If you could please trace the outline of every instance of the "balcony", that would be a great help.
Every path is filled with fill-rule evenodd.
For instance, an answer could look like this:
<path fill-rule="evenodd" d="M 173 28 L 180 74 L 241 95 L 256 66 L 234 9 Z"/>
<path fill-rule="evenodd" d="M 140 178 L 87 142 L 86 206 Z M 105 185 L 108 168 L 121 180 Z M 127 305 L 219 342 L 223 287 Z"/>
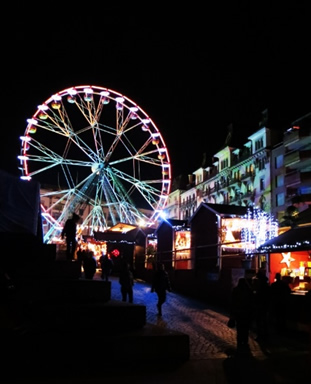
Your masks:
<path fill-rule="evenodd" d="M 283 142 L 285 147 L 291 150 L 299 149 L 299 148 L 308 144 L 310 140 L 311 131 L 309 127 L 308 129 L 295 129 L 289 132 L 288 132 L 284 135 Z"/>
<path fill-rule="evenodd" d="M 311 150 L 300 151 L 296 150 L 298 151 L 293 151 L 286 154 L 285 153 L 284 159 L 284 163 L 285 167 L 292 167 L 294 164 L 294 168 L 299 169 L 306 169 L 307 167 L 311 167 Z"/>
<path fill-rule="evenodd" d="M 233 187 L 232 186 L 236 185 L 240 187 L 242 182 L 241 183 L 241 179 L 235 178 L 233 179 L 231 179 L 229 183 L 229 186 Z"/>
<path fill-rule="evenodd" d="M 216 187 L 210 187 L 206 188 L 206 190 L 203 190 L 202 196 L 208 196 L 216 192 Z"/>
<path fill-rule="evenodd" d="M 295 185 L 304 186 L 311 183 L 311 172 L 304 172 L 294 171 L 296 172 L 292 172 L 285 175 L 285 185 L 288 187 Z"/>
<path fill-rule="evenodd" d="M 229 185 L 229 180 L 226 179 L 226 180 L 219 181 L 218 186 L 218 190 L 225 189 L 227 189 Z"/>
<path fill-rule="evenodd" d="M 245 172 L 245 173 L 241 175 L 241 180 L 244 180 L 250 178 L 254 178 L 255 176 L 255 171 L 248 171 L 250 172 Z"/>

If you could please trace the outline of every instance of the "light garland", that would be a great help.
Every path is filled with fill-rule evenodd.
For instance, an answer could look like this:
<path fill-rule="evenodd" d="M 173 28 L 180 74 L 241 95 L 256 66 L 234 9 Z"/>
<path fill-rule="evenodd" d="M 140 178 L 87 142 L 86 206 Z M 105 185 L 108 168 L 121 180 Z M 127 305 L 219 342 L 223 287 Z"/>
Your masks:
<path fill-rule="evenodd" d="M 272 239 L 278 236 L 278 224 L 274 217 L 262 210 L 257 207 L 249 208 L 245 217 L 247 223 L 246 227 L 242 229 L 241 236 L 242 243 L 244 243 L 245 247 L 244 249 L 246 254 L 251 254 L 267 241 Z"/>
<path fill-rule="evenodd" d="M 272 249 L 274 250 L 295 249 L 304 249 L 302 248 L 310 249 L 311 243 L 310 241 L 306 240 L 301 242 L 297 242 L 294 244 L 287 244 L 277 245 L 273 244 L 262 247 L 260 247 L 260 252 L 264 252 L 268 251 Z"/>

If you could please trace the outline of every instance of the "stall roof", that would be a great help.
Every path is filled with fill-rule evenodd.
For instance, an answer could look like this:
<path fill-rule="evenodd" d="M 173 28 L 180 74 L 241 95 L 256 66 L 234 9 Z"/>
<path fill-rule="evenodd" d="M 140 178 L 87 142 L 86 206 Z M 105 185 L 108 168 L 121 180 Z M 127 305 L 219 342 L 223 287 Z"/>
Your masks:
<path fill-rule="evenodd" d="M 109 233 L 109 231 L 111 232 L 126 233 L 133 230 L 137 228 L 137 227 L 138 226 L 125 223 L 119 223 L 115 225 L 107 230 Z"/>
<path fill-rule="evenodd" d="M 97 231 L 99 232 L 94 232 L 94 236 L 96 240 L 100 241 L 115 242 L 124 242 L 135 243 L 139 236 L 144 235 L 139 227 L 135 226 L 127 225 L 123 228 L 121 224 L 119 226 L 119 224 L 103 232 Z"/>
<path fill-rule="evenodd" d="M 167 224 L 171 227 L 175 229 L 185 228 L 189 228 L 187 220 L 171 219 L 164 219 L 159 225 L 155 232 L 156 233 L 157 233 L 159 228 L 164 224 L 166 223 Z"/>
<path fill-rule="evenodd" d="M 311 250 L 311 225 L 306 225 L 293 228 L 270 240 L 261 245 L 258 249 L 259 252 L 264 252 L 275 253 L 287 251 L 292 251 Z"/>
<path fill-rule="evenodd" d="M 311 226 L 311 207 L 308 208 L 302 211 L 298 214 L 298 219 L 297 217 L 296 223 L 297 225 L 306 224 L 310 224 Z"/>
<path fill-rule="evenodd" d="M 203 208 L 207 209 L 211 211 L 216 215 L 223 216 L 223 217 L 234 216 L 242 217 L 246 215 L 251 208 L 249 207 L 240 206 L 232 205 L 219 204 L 207 203 L 201 203 L 198 208 L 190 219 L 191 222 L 193 218 L 194 218 L 199 210 Z"/>

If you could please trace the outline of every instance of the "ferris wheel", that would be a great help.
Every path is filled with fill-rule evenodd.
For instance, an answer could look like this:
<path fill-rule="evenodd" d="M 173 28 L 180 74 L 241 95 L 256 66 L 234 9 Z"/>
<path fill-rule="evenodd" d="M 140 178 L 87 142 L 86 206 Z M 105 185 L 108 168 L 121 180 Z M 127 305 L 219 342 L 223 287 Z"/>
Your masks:
<path fill-rule="evenodd" d="M 169 154 L 161 133 L 152 120 L 140 107 L 127 97 L 113 90 L 97 86 L 86 85 L 68 88 L 53 95 L 40 105 L 32 117 L 28 119 L 24 134 L 21 138 L 20 167 L 22 173 L 21 178 L 25 180 L 37 179 L 40 183 L 42 214 L 48 222 L 48 228 L 44 234 L 44 242 L 50 243 L 59 236 L 65 220 L 74 212 L 83 217 L 82 227 L 87 228 L 87 232 L 90 236 L 96 231 L 102 231 L 119 223 L 138 225 L 143 221 L 145 226 L 153 226 L 158 219 L 166 205 L 171 186 L 171 168 Z M 42 204 L 44 199 L 48 199 L 51 204 Z"/>

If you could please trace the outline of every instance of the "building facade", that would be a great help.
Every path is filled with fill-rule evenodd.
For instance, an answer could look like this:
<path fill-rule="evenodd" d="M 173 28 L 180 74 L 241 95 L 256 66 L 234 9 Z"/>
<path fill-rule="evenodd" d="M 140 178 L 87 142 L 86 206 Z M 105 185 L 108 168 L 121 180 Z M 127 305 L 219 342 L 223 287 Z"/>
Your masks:
<path fill-rule="evenodd" d="M 166 217 L 183 220 L 189 220 L 199 205 L 203 202 L 207 203 L 233 205 L 248 207 L 256 206 L 270 214 L 280 222 L 284 217 L 289 206 L 295 205 L 298 210 L 303 210 L 311 205 L 311 112 L 305 116 L 292 123 L 291 127 L 281 134 L 264 126 L 248 137 L 242 148 L 237 148 L 226 146 L 216 153 L 212 160 L 212 164 L 204 168 L 197 169 L 189 177 L 189 183 L 185 189 L 175 189 L 170 193 L 166 210 Z"/>

